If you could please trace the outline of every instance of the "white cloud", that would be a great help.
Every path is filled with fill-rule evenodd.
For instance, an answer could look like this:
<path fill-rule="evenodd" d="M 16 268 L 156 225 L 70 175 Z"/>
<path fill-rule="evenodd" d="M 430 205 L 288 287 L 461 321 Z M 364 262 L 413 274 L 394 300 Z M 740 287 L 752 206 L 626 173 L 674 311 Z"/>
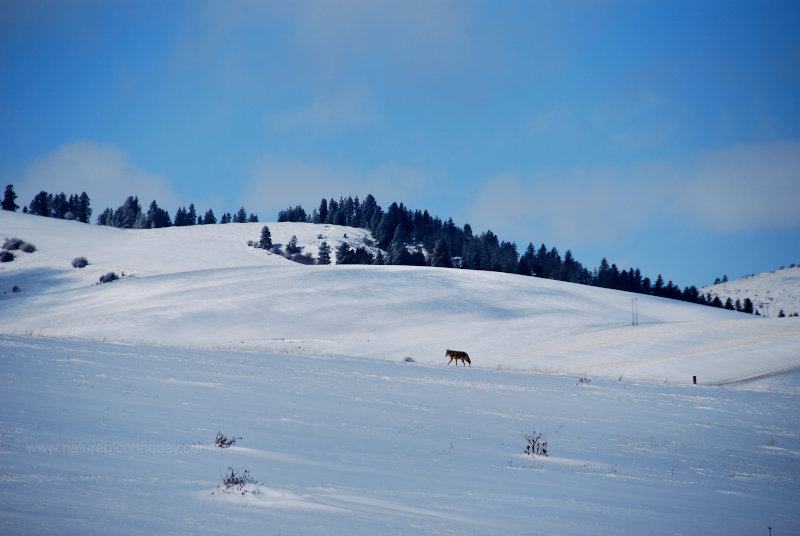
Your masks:
<path fill-rule="evenodd" d="M 646 175 L 656 173 L 655 169 L 633 171 L 597 168 L 590 170 L 552 171 L 530 176 L 509 174 L 497 176 L 484 183 L 467 215 L 474 229 L 490 228 L 502 236 L 542 237 L 563 244 L 584 244 L 600 241 L 612 241 L 633 228 L 647 225 L 655 214 L 662 213 L 664 204 L 662 187 Z"/>
<path fill-rule="evenodd" d="M 531 175 L 501 174 L 486 180 L 464 216 L 477 229 L 490 228 L 502 236 L 542 236 L 562 244 L 610 243 L 633 230 L 652 228 L 675 228 L 689 226 L 702 230 L 727 233 L 792 228 L 800 224 L 800 140 L 789 140 L 764 143 L 744 144 L 698 154 L 681 164 L 652 163 L 626 167 L 558 170 Z"/>
<path fill-rule="evenodd" d="M 177 198 L 170 186 L 168 178 L 163 173 L 152 173 L 137 168 L 126 153 L 113 145 L 101 144 L 85 140 L 77 140 L 66 144 L 35 159 L 15 182 L 15 189 L 19 196 L 18 204 L 27 205 L 40 190 L 55 193 L 78 194 L 84 191 L 90 196 L 95 216 L 108 207 L 117 208 L 129 194 L 138 196 L 142 204 L 149 204 L 154 198 L 163 208 L 177 205 Z"/>
<path fill-rule="evenodd" d="M 749 231 L 763 229 L 785 229 L 800 226 L 800 140 L 783 140 L 763 143 L 743 144 L 703 153 L 679 186 L 683 193 L 676 201 L 677 209 L 687 211 L 698 221 L 722 232 Z"/>
<path fill-rule="evenodd" d="M 317 96 L 309 105 L 279 112 L 267 120 L 280 128 L 291 129 L 308 127 L 313 128 L 361 127 L 376 122 L 379 118 L 369 92 L 365 86 L 361 85 L 336 93 L 330 93 Z"/>

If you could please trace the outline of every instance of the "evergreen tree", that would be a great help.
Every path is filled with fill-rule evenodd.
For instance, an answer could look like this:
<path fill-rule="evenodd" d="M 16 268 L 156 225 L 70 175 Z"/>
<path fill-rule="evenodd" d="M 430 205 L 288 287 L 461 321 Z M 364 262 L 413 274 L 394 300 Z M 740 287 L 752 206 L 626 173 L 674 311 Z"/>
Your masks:
<path fill-rule="evenodd" d="M 35 215 L 50 217 L 51 212 L 51 204 L 52 196 L 44 191 L 40 191 L 34 198 L 29 205 L 29 213 Z"/>
<path fill-rule="evenodd" d="M 336 264 L 352 264 L 353 262 L 354 252 L 351 250 L 346 242 L 342 242 L 336 251 Z"/>
<path fill-rule="evenodd" d="M 220 220 L 220 224 L 227 224 L 232 222 L 232 217 L 230 213 L 224 213 L 221 218 Z"/>
<path fill-rule="evenodd" d="M 77 220 L 83 223 L 90 223 L 90 219 L 92 214 L 91 202 L 89 197 L 85 191 L 78 196 L 78 199 L 75 212 Z"/>
<path fill-rule="evenodd" d="M 734 305 L 732 300 L 729 296 L 725 302 L 724 307 L 727 310 L 734 310 Z"/>
<path fill-rule="evenodd" d="M 194 204 L 191 202 L 187 213 L 186 221 L 189 226 L 197 224 L 197 213 Z"/>
<path fill-rule="evenodd" d="M 51 197 L 50 216 L 59 219 L 67 219 L 67 214 L 69 211 L 69 204 L 67 196 L 63 192 Z"/>
<path fill-rule="evenodd" d="M 661 274 L 659 274 L 653 288 L 653 295 L 660 297 L 664 295 L 664 282 Z M 720 301 L 720 308 L 722 305 Z"/>
<path fill-rule="evenodd" d="M 359 224 L 359 227 L 371 229 L 371 222 L 376 212 L 381 210 L 372 194 L 368 194 L 361 205 L 361 220 Z"/>
<path fill-rule="evenodd" d="M 411 264 L 411 255 L 404 243 L 400 240 L 392 240 L 389 245 L 387 252 L 386 264 L 397 265 L 407 265 Z"/>
<path fill-rule="evenodd" d="M 297 206 L 282 210 L 278 214 L 278 222 L 305 222 L 310 221 L 304 209 L 299 204 Z"/>
<path fill-rule="evenodd" d="M 148 228 L 148 222 L 146 214 L 143 211 L 138 214 L 133 228 L 138 229 L 144 229 Z"/>
<path fill-rule="evenodd" d="M 167 211 L 164 210 L 157 206 L 157 201 L 153 200 L 146 214 L 146 219 L 145 228 L 157 228 L 168 227 L 172 225 L 172 221 Z"/>
<path fill-rule="evenodd" d="M 176 212 L 173 224 L 174 226 L 179 227 L 191 225 L 189 218 L 189 213 L 185 207 L 179 207 Z"/>
<path fill-rule="evenodd" d="M 267 250 L 272 249 L 273 245 L 271 238 L 271 234 L 269 229 L 266 225 L 262 227 L 260 240 L 258 246 L 259 248 Z"/>
<path fill-rule="evenodd" d="M 649 277 L 644 277 L 643 281 L 642 282 L 642 293 L 645 294 L 652 294 L 652 285 L 651 281 Z"/>
<path fill-rule="evenodd" d="M 259 221 L 258 217 L 255 213 L 251 213 L 248 218 L 248 222 L 251 223 L 258 223 Z"/>
<path fill-rule="evenodd" d="M 212 209 L 209 209 L 205 214 L 203 218 L 203 222 L 202 223 L 207 225 L 212 224 L 216 224 L 217 220 Z"/>
<path fill-rule="evenodd" d="M 13 185 L 10 184 L 6 186 L 3 200 L 1 204 L 2 210 L 10 211 L 14 212 L 20 207 L 14 202 L 18 197 L 14 191 Z"/>
<path fill-rule="evenodd" d="M 327 201 L 324 197 L 320 203 L 317 213 L 317 220 L 313 223 L 325 223 L 327 219 L 328 213 L 328 208 Z"/>
<path fill-rule="evenodd" d="M 328 242 L 324 241 L 320 244 L 318 257 L 317 264 L 324 265 L 329 265 L 331 262 L 331 256 L 330 258 L 331 251 L 331 247 L 326 243 Z"/>
<path fill-rule="evenodd" d="M 750 314 L 754 314 L 754 306 L 752 302 L 749 297 L 744 299 L 742 308 L 742 312 Z"/>
<path fill-rule="evenodd" d="M 138 197 L 133 196 L 129 196 L 125 201 L 114 213 L 112 220 L 111 225 L 118 228 L 130 229 L 134 228 L 138 217 L 141 212 L 141 208 L 139 204 Z"/>
<path fill-rule="evenodd" d="M 286 246 L 286 252 L 291 255 L 294 254 L 299 253 L 301 250 L 297 243 L 297 239 L 296 235 L 292 235 L 289 242 Z"/>
<path fill-rule="evenodd" d="M 482 242 L 480 238 L 474 237 L 464 245 L 461 267 L 462 269 L 483 270 L 488 269 L 488 257 Z"/>
<path fill-rule="evenodd" d="M 449 248 L 444 240 L 440 239 L 436 242 L 431 259 L 431 266 L 436 267 L 452 268 L 453 267 Z"/>
<path fill-rule="evenodd" d="M 236 215 L 234 215 L 233 219 L 233 223 L 246 223 L 247 221 L 247 213 L 244 208 L 245 207 L 240 207 L 240 208 Z"/>
<path fill-rule="evenodd" d="M 106 208 L 102 213 L 98 215 L 97 220 L 97 225 L 112 226 L 113 222 L 113 218 L 114 212 L 111 208 Z"/>

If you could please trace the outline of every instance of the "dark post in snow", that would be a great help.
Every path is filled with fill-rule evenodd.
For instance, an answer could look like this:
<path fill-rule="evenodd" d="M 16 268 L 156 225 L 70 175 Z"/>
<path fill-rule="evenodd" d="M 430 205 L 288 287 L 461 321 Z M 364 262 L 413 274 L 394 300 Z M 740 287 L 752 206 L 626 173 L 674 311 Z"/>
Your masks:
<path fill-rule="evenodd" d="M 697 376 L 695 376 L 697 375 L 693 376 L 693 384 L 696 385 L 697 383 Z"/>

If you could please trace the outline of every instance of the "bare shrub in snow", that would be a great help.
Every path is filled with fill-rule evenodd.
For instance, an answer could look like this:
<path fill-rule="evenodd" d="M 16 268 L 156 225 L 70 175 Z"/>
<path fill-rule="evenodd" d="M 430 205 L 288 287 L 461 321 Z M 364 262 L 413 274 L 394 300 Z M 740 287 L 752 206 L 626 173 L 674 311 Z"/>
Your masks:
<path fill-rule="evenodd" d="M 577 386 L 590 385 L 591 381 L 588 377 L 584 376 L 578 379 L 576 383 Z M 620 376 L 620 380 L 621 382 L 621 378 Z"/>
<path fill-rule="evenodd" d="M 72 260 L 72 266 L 75 268 L 82 268 L 86 267 L 89 263 L 87 259 L 84 257 L 78 257 Z"/>
<path fill-rule="evenodd" d="M 229 438 L 220 432 L 218 432 L 215 441 L 216 446 L 220 448 L 227 448 L 234 445 L 237 440 L 241 440 L 241 437 L 233 437 Z"/>
<path fill-rule="evenodd" d="M 2 248 L 3 250 L 12 251 L 20 250 L 26 253 L 32 253 L 36 251 L 36 247 L 32 244 L 18 238 L 9 238 L 4 241 Z"/>
<path fill-rule="evenodd" d="M 112 282 L 119 279 L 119 277 L 116 273 L 112 272 L 108 272 L 108 273 L 104 275 L 99 278 L 99 283 L 107 283 Z"/>
<path fill-rule="evenodd" d="M 415 359 L 413 357 L 407 356 L 404 359 L 404 361 L 407 363 L 414 363 L 415 361 Z"/>
<path fill-rule="evenodd" d="M 5 240 L 2 248 L 3 250 L 12 251 L 19 250 L 25 242 L 23 240 L 16 238 L 10 238 Z"/>
<path fill-rule="evenodd" d="M 526 444 L 524 453 L 532 457 L 539 456 L 548 457 L 548 453 L 547 449 L 548 443 L 543 438 L 542 434 L 534 432 L 523 434 Z"/>
<path fill-rule="evenodd" d="M 312 265 L 316 263 L 314 258 L 310 254 L 306 253 L 296 253 L 286 257 L 291 261 L 306 265 Z"/>
<path fill-rule="evenodd" d="M 223 477 L 223 482 L 221 487 L 216 490 L 228 493 L 237 492 L 243 495 L 249 493 L 256 493 L 257 489 L 258 481 L 252 478 L 248 470 L 238 472 L 229 466 L 228 471 Z M 210 493 L 215 495 L 215 490 Z"/>

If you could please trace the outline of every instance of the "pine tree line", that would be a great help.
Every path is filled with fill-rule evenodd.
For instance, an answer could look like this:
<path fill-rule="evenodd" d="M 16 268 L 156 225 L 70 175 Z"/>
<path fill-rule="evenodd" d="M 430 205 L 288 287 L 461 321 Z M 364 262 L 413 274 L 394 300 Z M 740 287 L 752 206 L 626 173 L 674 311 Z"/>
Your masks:
<path fill-rule="evenodd" d="M 124 228 L 133 228 L 138 229 L 211 224 L 217 224 L 217 219 L 211 208 L 202 216 L 197 212 L 193 203 L 187 208 L 183 206 L 179 207 L 173 221 L 167 211 L 159 207 L 154 199 L 146 212 L 142 209 L 137 196 L 129 196 L 118 209 L 107 208 L 97 216 L 96 224 Z M 22 212 L 41 216 L 72 220 L 89 223 L 92 214 L 91 201 L 85 191 L 80 194 L 73 194 L 68 197 L 63 192 L 55 195 L 41 190 L 25 208 Z M 236 214 L 224 213 L 218 223 L 237 223 L 258 222 L 258 216 L 253 213 L 248 213 L 242 206 Z M 2 210 L 15 211 L 20 208 L 16 201 L 17 197 L 12 184 L 6 186 L 1 206 Z"/>
<path fill-rule="evenodd" d="M 108 208 L 97 217 L 97 224 L 121 228 L 141 229 L 160 228 L 174 226 L 184 226 L 216 224 L 218 221 L 212 209 L 207 210 L 203 216 L 198 213 L 193 203 L 187 208 L 182 206 L 177 209 L 174 219 L 170 218 L 169 212 L 159 207 L 156 201 L 152 201 L 146 213 L 142 208 L 137 196 L 129 196 L 122 205 L 115 210 Z M 233 215 L 225 212 L 218 223 L 237 223 L 258 222 L 258 216 L 252 213 L 248 215 L 247 211 L 243 207 Z"/>
<path fill-rule="evenodd" d="M 335 252 L 337 264 L 385 264 L 445 267 L 514 273 L 680 300 L 749 313 L 756 312 L 750 299 L 733 302 L 730 298 L 724 303 L 716 296 L 701 294 L 695 286 L 686 287 L 682 290 L 671 281 L 665 283 L 660 273 L 654 282 L 637 269 L 621 270 L 603 258 L 599 266 L 593 270 L 586 269 L 568 250 L 562 258 L 555 246 L 549 249 L 543 243 L 537 250 L 531 242 L 520 256 L 515 243 L 502 241 L 490 230 L 476 236 L 468 223 L 458 228 L 450 217 L 447 221 L 430 215 L 428 211 L 412 210 L 394 201 L 385 212 L 370 193 L 362 203 L 358 198 L 322 199 L 319 206 L 310 215 L 299 205 L 278 212 L 278 221 L 341 225 L 370 230 L 380 251 L 374 256 L 365 248 L 353 248 L 343 243 Z M 179 207 L 174 219 L 153 200 L 147 211 L 143 211 L 137 196 L 129 196 L 117 210 L 106 208 L 97 218 L 97 225 L 139 229 L 210 224 L 217 224 L 217 219 L 211 208 L 201 217 L 192 203 L 187 207 Z M 35 215 L 74 220 L 89 223 L 92 212 L 89 196 L 84 192 L 79 195 L 53 194 L 42 191 L 22 211 Z M 258 222 L 258 216 L 241 208 L 235 214 L 224 213 L 218 223 L 235 223 Z M 12 185 L 7 185 L 1 209 L 15 211 L 19 208 Z M 325 252 L 327 262 L 331 253 L 328 247 Z"/>
<path fill-rule="evenodd" d="M 85 223 L 89 223 L 92 212 L 90 197 L 84 191 L 80 194 L 72 194 L 68 197 L 64 192 L 57 194 L 40 191 L 33 199 L 30 204 L 23 208 L 23 212 L 40 216 L 79 221 Z M 17 196 L 14 192 L 13 185 L 7 185 L 2 206 L 4 210 L 16 211 L 19 207 L 15 202 Z"/>
<path fill-rule="evenodd" d="M 319 206 L 309 214 L 300 204 L 279 212 L 278 221 L 341 225 L 367 229 L 371 232 L 379 249 L 387 252 L 372 256 L 365 250 L 361 252 L 343 244 L 336 250 L 337 263 L 422 265 L 513 273 L 631 292 L 719 307 L 727 306 L 709 295 L 702 295 L 694 285 L 682 289 L 671 281 L 665 282 L 660 273 L 654 281 L 644 276 L 638 268 L 620 269 L 603 258 L 599 266 L 592 270 L 583 266 L 568 249 L 562 258 L 556 247 L 549 248 L 543 243 L 537 249 L 531 242 L 521 255 L 515 243 L 501 240 L 490 230 L 475 236 L 470 225 L 456 226 L 451 218 L 445 220 L 431 216 L 427 210 L 412 210 L 394 201 L 385 212 L 372 195 L 368 195 L 362 203 L 358 198 L 322 199 Z M 734 309 L 753 313 L 752 304 L 733 305 Z"/>

